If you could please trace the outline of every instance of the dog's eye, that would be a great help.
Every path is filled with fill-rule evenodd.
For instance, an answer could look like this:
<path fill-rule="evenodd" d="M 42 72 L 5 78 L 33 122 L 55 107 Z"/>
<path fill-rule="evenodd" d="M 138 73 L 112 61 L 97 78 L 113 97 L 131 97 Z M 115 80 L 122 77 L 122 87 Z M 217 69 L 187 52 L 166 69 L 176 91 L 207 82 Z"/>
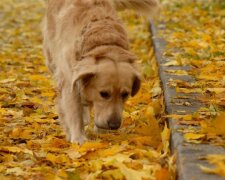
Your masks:
<path fill-rule="evenodd" d="M 106 91 L 101 91 L 100 93 L 101 97 L 105 99 L 109 99 L 110 97 L 110 93 Z"/>
<path fill-rule="evenodd" d="M 121 95 L 122 99 L 127 99 L 129 95 L 129 93 L 127 92 L 123 92 Z"/>

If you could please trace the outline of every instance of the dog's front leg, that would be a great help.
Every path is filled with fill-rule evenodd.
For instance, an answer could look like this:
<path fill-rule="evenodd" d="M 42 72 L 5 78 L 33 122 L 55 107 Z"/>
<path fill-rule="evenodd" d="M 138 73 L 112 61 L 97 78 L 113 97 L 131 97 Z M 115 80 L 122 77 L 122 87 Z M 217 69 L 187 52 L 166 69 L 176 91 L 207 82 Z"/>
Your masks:
<path fill-rule="evenodd" d="M 83 120 L 84 126 L 87 126 L 90 121 L 90 116 L 89 107 L 87 106 L 83 106 Z"/>
<path fill-rule="evenodd" d="M 78 90 L 75 86 L 73 90 L 72 91 L 70 83 L 66 83 L 62 89 L 61 104 L 61 108 L 63 109 L 64 113 L 64 121 L 66 124 L 68 128 L 69 132 L 68 132 L 70 140 L 70 142 L 75 142 L 81 144 L 86 140 L 86 138 L 84 134 L 84 128 L 82 114 L 83 116 L 83 109 L 81 103 L 80 96 Z"/>

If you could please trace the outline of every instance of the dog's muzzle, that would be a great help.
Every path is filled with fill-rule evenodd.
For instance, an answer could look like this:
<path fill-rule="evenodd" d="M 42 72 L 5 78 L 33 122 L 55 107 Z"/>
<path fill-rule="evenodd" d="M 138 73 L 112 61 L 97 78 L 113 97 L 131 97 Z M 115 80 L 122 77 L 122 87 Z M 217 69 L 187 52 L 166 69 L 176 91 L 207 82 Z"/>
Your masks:
<path fill-rule="evenodd" d="M 115 117 L 110 118 L 107 122 L 108 122 L 108 128 L 111 130 L 116 130 L 120 128 L 121 124 L 121 118 L 117 117 L 113 116 Z"/>

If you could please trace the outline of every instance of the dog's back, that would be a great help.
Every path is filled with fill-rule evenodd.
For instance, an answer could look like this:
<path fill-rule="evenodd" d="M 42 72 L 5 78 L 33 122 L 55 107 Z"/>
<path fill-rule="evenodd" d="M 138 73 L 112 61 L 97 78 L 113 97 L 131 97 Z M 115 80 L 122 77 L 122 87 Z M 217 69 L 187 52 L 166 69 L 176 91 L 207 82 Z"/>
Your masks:
<path fill-rule="evenodd" d="M 47 13 L 43 22 L 44 50 L 47 64 L 50 70 L 53 74 L 57 83 L 57 87 L 59 91 L 58 102 L 58 109 L 60 120 L 64 127 L 68 141 L 81 143 L 85 141 L 84 128 L 83 122 L 85 116 L 81 115 L 86 112 L 86 105 L 93 106 L 95 116 L 95 123 L 98 127 L 110 129 L 117 129 L 121 126 L 122 112 L 125 100 L 130 96 L 134 96 L 138 91 L 140 87 L 141 81 L 140 75 L 136 67 L 135 61 L 136 57 L 129 51 L 127 34 L 121 22 L 116 15 L 116 10 L 129 8 L 143 12 L 150 12 L 157 7 L 157 0 L 48 0 L 48 6 Z"/>
<path fill-rule="evenodd" d="M 126 33 L 120 20 L 117 18 L 115 10 L 127 9 L 133 9 L 138 11 L 149 15 L 153 13 L 157 10 L 158 4 L 158 0 L 49 0 L 47 13 L 45 27 L 47 34 L 43 36 L 45 37 L 53 42 L 54 47 L 57 41 L 58 44 L 61 40 L 66 41 L 66 44 L 75 44 L 78 54 L 87 52 L 95 46 L 111 43 L 122 47 L 126 49 L 128 48 Z M 74 37 L 81 37 L 82 35 L 86 40 L 78 39 Z M 85 49 L 81 48 L 85 46 Z M 56 47 L 56 52 L 58 51 Z M 62 44 L 65 44 L 63 41 Z"/>

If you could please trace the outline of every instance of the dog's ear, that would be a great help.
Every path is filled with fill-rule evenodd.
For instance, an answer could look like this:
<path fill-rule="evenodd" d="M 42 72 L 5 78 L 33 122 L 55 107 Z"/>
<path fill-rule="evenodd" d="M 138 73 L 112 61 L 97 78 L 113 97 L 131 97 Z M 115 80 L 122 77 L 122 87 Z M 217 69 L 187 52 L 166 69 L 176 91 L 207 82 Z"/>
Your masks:
<path fill-rule="evenodd" d="M 94 57 L 86 57 L 77 63 L 75 67 L 73 67 L 73 71 L 72 84 L 72 89 L 78 80 L 82 80 L 82 82 L 86 84 L 91 77 L 95 76 L 96 72 L 97 72 L 97 68 L 96 61 Z"/>
<path fill-rule="evenodd" d="M 137 69 L 139 69 L 135 66 L 137 65 L 132 65 L 133 67 L 134 76 L 132 88 L 131 95 L 132 96 L 136 95 L 139 90 L 141 86 L 141 76 Z"/>
<path fill-rule="evenodd" d="M 141 79 L 139 75 L 135 75 L 132 87 L 131 96 L 132 96 L 136 95 L 139 90 L 141 86 Z"/>

